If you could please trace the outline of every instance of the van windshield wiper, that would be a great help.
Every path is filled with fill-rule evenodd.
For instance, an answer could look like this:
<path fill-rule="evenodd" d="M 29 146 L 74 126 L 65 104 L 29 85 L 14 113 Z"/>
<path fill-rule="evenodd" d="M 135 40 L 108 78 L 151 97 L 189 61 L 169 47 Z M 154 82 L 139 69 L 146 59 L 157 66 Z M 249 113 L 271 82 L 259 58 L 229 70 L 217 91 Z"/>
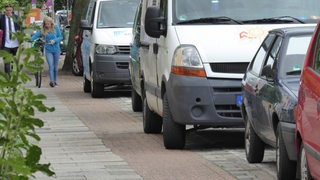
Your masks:
<path fill-rule="evenodd" d="M 280 16 L 278 17 L 266 18 L 250 20 L 243 21 L 243 23 L 252 23 L 257 24 L 272 23 L 276 23 L 274 24 L 281 23 L 289 23 L 298 22 L 302 24 L 305 24 L 305 22 L 297 18 L 290 16 Z"/>
<path fill-rule="evenodd" d="M 115 26 L 101 26 L 98 28 L 123 28 L 125 27 Z"/>
<path fill-rule="evenodd" d="M 243 24 L 243 23 L 231 18 L 225 16 L 222 16 L 218 17 L 213 17 L 203 18 L 187 20 L 176 23 L 179 24 L 187 24 L 204 23 L 218 23 L 216 24 L 224 23 L 228 23 Z"/>

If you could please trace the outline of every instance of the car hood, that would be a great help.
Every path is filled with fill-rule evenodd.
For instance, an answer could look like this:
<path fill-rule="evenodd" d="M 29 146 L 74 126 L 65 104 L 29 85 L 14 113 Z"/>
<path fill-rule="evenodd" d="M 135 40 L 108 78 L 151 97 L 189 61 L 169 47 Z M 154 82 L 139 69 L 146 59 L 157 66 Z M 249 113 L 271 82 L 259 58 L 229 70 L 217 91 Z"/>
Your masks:
<path fill-rule="evenodd" d="M 101 44 L 118 45 L 124 45 L 128 46 L 130 43 L 132 39 L 132 29 L 130 28 L 99 28 L 101 29 L 96 29 L 94 34 L 93 34 L 97 44 Z"/>
<path fill-rule="evenodd" d="M 276 28 L 287 26 L 297 26 L 297 24 L 278 24 L 274 25 L 206 25 L 176 25 L 175 30 L 179 40 L 180 44 L 184 44 L 193 45 L 197 48 L 204 63 L 217 62 L 250 62 L 255 54 L 258 48 L 268 33 L 269 30 Z"/>

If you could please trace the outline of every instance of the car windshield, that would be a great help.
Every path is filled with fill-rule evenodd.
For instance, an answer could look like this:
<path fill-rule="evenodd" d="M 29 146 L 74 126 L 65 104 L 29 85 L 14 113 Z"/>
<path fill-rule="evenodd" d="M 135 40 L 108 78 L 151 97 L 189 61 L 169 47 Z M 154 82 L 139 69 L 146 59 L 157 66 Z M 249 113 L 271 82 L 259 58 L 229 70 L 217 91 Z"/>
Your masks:
<path fill-rule="evenodd" d="M 304 36 L 295 37 L 291 37 L 288 42 L 287 48 L 282 58 L 279 71 L 280 75 L 281 76 L 279 77 L 284 79 L 289 78 L 293 76 L 300 76 L 304 61 L 305 57 L 309 44 L 311 37 L 311 33 L 310 35 Z"/>
<path fill-rule="evenodd" d="M 315 23 L 317 18 L 320 16 L 320 1 L 316 0 L 270 0 L 266 1 L 248 0 L 175 0 L 173 7 L 173 24 L 186 24 L 190 23 L 207 24 L 258 24 L 275 23 L 273 24 L 282 23 Z"/>
<path fill-rule="evenodd" d="M 97 28 L 127 28 L 132 27 L 135 14 L 136 8 L 138 4 L 138 0 L 114 0 L 110 1 L 101 1 L 101 2 L 98 14 L 98 19 Z"/>

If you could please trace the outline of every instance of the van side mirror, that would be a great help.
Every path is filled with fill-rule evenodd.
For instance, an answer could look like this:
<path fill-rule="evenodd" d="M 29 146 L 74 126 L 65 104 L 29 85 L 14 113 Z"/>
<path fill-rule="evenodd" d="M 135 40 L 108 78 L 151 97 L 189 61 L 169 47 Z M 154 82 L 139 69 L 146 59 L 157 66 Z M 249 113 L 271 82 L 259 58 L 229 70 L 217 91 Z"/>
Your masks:
<path fill-rule="evenodd" d="M 90 30 L 91 31 L 92 30 L 92 26 L 89 25 L 88 20 L 81 20 L 81 24 L 80 25 L 81 29 L 86 30 Z"/>
<path fill-rule="evenodd" d="M 274 71 L 272 69 L 270 64 L 265 66 L 264 66 L 262 70 L 261 76 L 265 76 L 266 77 L 268 81 L 273 81 L 274 79 Z"/>
<path fill-rule="evenodd" d="M 161 13 L 160 8 L 156 7 L 148 7 L 145 16 L 145 31 L 149 37 L 158 38 L 162 35 L 166 35 L 166 31 L 165 24 L 166 21 L 164 17 L 161 17 Z"/>

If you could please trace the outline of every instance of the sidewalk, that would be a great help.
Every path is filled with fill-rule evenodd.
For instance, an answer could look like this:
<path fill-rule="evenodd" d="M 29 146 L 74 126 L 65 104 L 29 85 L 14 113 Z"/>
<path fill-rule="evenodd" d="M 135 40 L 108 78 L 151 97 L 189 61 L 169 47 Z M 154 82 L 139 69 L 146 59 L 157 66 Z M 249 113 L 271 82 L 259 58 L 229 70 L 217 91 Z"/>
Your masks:
<path fill-rule="evenodd" d="M 34 79 L 30 82 L 26 86 L 33 90 L 37 94 L 42 93 L 48 98 L 43 102 L 50 107 L 55 107 L 56 111 L 39 114 L 36 116 L 44 121 L 44 127 L 36 130 L 38 135 L 42 138 L 39 144 L 42 149 L 41 163 L 51 163 L 51 169 L 57 174 L 53 177 L 49 177 L 40 172 L 36 173 L 34 179 L 39 179 L 43 180 L 47 179 L 70 180 L 107 180 L 122 179 L 131 180 L 142 179 L 122 158 L 112 153 L 110 149 L 106 147 L 98 137 L 86 126 L 82 123 L 80 119 L 71 112 L 59 99 L 54 93 L 53 88 L 49 87 L 48 82 L 48 76 L 46 71 L 43 75 L 42 87 L 36 89 Z M 3 71 L 3 61 L 1 57 L 0 62 L 0 71 Z M 62 55 L 59 66 L 62 67 L 64 57 Z"/>
<path fill-rule="evenodd" d="M 59 99 L 53 92 L 51 87 L 46 84 L 43 87 L 39 88 L 34 87 L 34 82 L 31 82 L 26 85 L 31 88 L 37 94 L 41 93 L 47 96 L 45 103 L 47 106 L 56 108 L 55 112 L 49 112 L 36 115 L 43 120 L 45 124 L 43 128 L 37 130 L 37 134 L 42 138 L 39 144 L 43 152 L 41 159 L 41 163 L 51 163 L 51 169 L 56 173 L 56 177 L 48 177 L 41 173 L 36 173 L 36 179 L 56 179 L 97 180 L 101 179 L 105 180 L 120 179 L 124 179 L 128 180 L 133 179 L 143 179 L 133 171 L 123 159 L 111 152 L 110 149 L 106 148 L 100 139 L 73 114 Z"/>

